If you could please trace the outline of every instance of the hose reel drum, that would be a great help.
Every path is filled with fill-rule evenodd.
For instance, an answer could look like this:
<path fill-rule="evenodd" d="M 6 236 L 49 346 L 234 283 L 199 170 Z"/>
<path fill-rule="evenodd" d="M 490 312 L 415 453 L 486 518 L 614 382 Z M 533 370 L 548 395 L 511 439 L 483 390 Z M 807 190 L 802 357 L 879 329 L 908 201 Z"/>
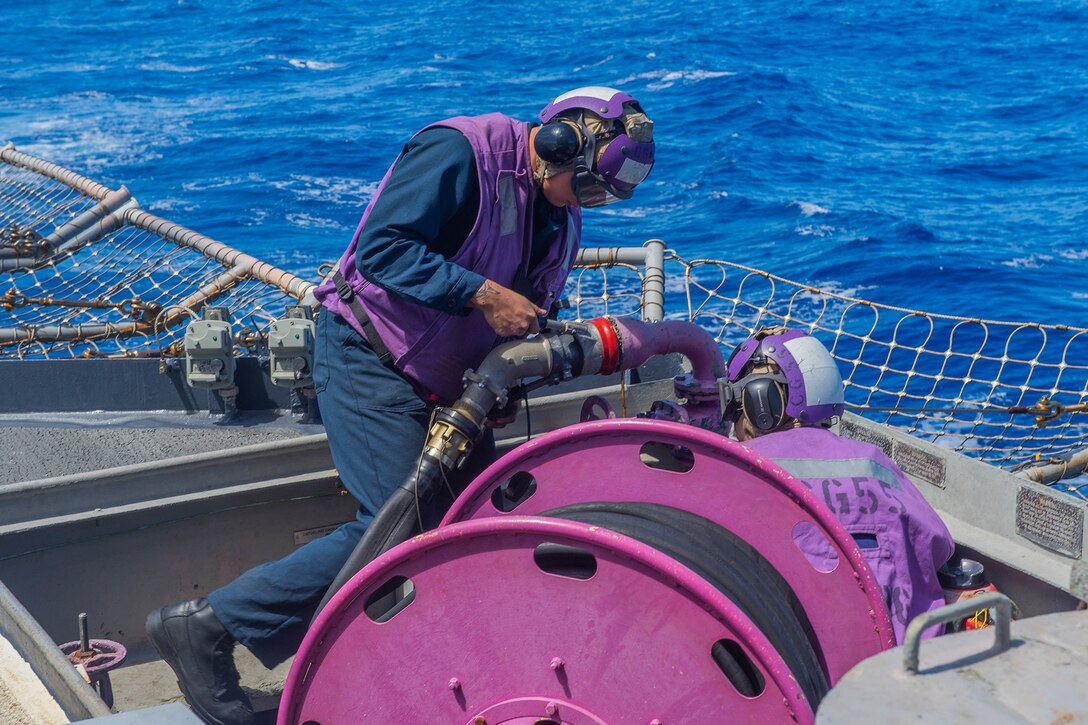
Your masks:
<path fill-rule="evenodd" d="M 307 635 L 288 680 L 280 711 L 280 723 L 336 723 L 410 718 L 422 722 L 509 723 L 744 722 L 811 721 L 820 698 L 854 663 L 893 645 L 892 630 L 876 584 L 851 537 L 804 485 L 733 441 L 694 427 L 656 420 L 611 419 L 588 422 L 546 434 L 495 463 L 464 492 L 439 528 L 400 545 L 370 563 L 332 598 Z M 823 536 L 838 559 L 831 572 L 808 560 L 794 541 L 798 530 Z"/>

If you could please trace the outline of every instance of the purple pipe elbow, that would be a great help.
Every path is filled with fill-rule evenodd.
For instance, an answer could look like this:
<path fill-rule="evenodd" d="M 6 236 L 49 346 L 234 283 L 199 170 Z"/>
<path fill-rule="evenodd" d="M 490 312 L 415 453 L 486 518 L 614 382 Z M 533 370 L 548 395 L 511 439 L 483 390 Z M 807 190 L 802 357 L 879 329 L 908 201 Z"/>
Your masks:
<path fill-rule="evenodd" d="M 712 385 L 725 374 L 725 363 L 722 350 L 710 334 L 693 323 L 677 320 L 668 320 L 656 323 L 648 323 L 628 318 L 610 318 L 620 339 L 622 354 L 621 369 L 632 369 L 642 364 L 656 354 L 681 353 L 692 363 L 692 378 Z"/>

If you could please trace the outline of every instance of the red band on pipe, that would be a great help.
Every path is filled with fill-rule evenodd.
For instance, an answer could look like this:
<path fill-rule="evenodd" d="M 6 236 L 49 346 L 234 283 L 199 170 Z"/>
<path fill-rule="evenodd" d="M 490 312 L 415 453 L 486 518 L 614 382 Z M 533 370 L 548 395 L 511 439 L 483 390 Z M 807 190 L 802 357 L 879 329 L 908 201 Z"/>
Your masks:
<path fill-rule="evenodd" d="M 621 351 L 618 337 L 615 329 L 608 319 L 602 317 L 589 320 L 597 331 L 601 339 L 602 347 L 602 358 L 600 374 L 606 375 L 616 372 L 621 360 Z"/>

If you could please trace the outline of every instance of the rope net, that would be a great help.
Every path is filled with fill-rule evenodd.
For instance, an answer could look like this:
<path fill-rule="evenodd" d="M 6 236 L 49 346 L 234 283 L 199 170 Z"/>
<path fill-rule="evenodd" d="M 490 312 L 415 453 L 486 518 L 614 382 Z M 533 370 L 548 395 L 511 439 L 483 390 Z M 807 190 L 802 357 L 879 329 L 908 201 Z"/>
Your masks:
<path fill-rule="evenodd" d="M 1007 469 L 1079 460 L 1088 445 L 1088 329 L 1028 322 L 993 321 L 932 314 L 843 296 L 737 264 L 718 260 L 685 260 L 670 252 L 665 263 L 667 317 L 691 320 L 712 334 L 728 352 L 759 326 L 784 325 L 806 329 L 824 342 L 841 365 L 849 408 L 870 419 Z M 185 324 L 209 304 L 228 308 L 234 324 L 237 354 L 256 354 L 264 348 L 269 325 L 313 287 L 312 283 L 140 210 L 135 203 L 112 212 L 101 209 L 116 192 L 72 172 L 6 147 L 0 156 L 0 358 L 181 356 Z M 620 263 L 578 267 L 569 279 L 562 317 L 640 316 L 646 277 L 642 267 Z M 1054 485 L 1088 499 L 1088 483 L 1083 476 Z M 94 225 L 79 222 L 97 214 Z"/>
<path fill-rule="evenodd" d="M 258 348 L 269 324 L 313 285 L 237 252 L 202 237 L 133 207 L 113 215 L 113 224 L 100 202 L 111 190 L 80 178 L 82 190 L 35 170 L 8 163 L 0 164 L 0 358 L 112 357 L 179 356 L 186 323 L 208 305 L 227 307 L 239 333 L 239 353 Z M 103 218 L 84 231 L 70 228 L 95 210 Z M 279 286 L 259 280 L 257 274 L 283 278 Z M 44 162 L 18 153 L 21 162 L 47 166 Z M 4 162 L 11 151 L 5 148 Z"/>
<path fill-rule="evenodd" d="M 670 252 L 666 264 L 666 307 L 671 318 L 691 320 L 712 334 L 728 353 L 759 327 L 781 325 L 807 330 L 825 344 L 838 362 L 846 384 L 846 409 L 939 445 L 1010 470 L 1046 465 L 1066 467 L 1057 477 L 1075 476 L 1083 471 L 1088 431 L 1088 329 L 1028 322 L 995 321 L 935 314 L 843 296 L 739 264 L 717 260 L 685 260 Z M 638 269 L 615 267 L 604 281 L 586 277 L 586 269 L 574 279 L 571 309 L 580 318 L 602 314 L 637 314 L 630 301 L 639 300 L 644 278 Z M 1052 487 L 1088 499 L 1088 476 L 1054 482 Z"/>

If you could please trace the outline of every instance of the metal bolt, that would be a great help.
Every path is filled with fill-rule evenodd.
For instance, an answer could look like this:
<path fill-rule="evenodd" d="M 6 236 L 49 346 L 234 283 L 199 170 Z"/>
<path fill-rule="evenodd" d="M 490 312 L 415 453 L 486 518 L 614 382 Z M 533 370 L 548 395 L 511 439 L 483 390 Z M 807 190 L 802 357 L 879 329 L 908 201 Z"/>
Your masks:
<path fill-rule="evenodd" d="M 451 678 L 448 683 L 448 687 L 451 691 L 455 691 L 461 689 L 461 685 L 460 681 L 456 678 Z"/>
<path fill-rule="evenodd" d="M 554 657 L 551 661 L 549 666 L 553 671 L 557 671 L 563 669 L 565 665 L 565 661 L 558 657 Z"/>
<path fill-rule="evenodd" d="M 545 713 L 550 716 L 554 716 L 558 711 L 558 706 L 553 702 L 549 702 L 545 708 Z"/>
<path fill-rule="evenodd" d="M 87 613 L 79 613 L 78 617 L 80 637 L 80 654 L 91 652 L 88 629 Z"/>

